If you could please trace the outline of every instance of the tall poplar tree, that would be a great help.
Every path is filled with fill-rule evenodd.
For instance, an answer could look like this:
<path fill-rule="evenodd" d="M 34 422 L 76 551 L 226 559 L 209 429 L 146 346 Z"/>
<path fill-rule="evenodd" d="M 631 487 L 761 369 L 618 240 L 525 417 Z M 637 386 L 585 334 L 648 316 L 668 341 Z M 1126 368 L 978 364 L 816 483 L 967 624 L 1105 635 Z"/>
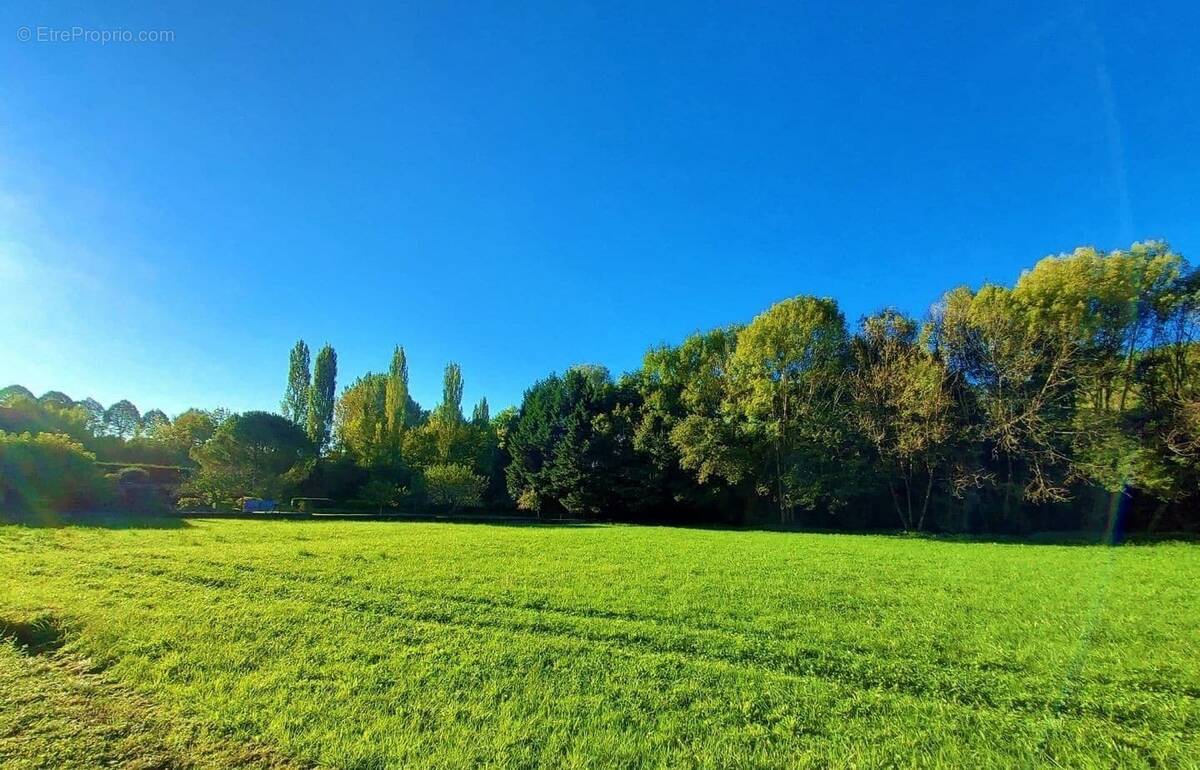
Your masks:
<path fill-rule="evenodd" d="M 307 417 L 310 382 L 310 351 L 304 340 L 299 340 L 291 350 L 289 361 L 288 382 L 281 406 L 282 415 L 294 424 L 303 427 Z"/>
<path fill-rule="evenodd" d="M 393 446 L 398 448 L 406 425 L 406 416 L 409 393 L 408 370 L 405 352 L 402 346 L 397 346 L 394 351 L 386 382 L 385 410 L 388 436 Z"/>
<path fill-rule="evenodd" d="M 474 406 L 472 417 L 472 422 L 477 426 L 487 426 L 490 422 L 490 408 L 485 396 Z"/>
<path fill-rule="evenodd" d="M 308 436 L 319 452 L 324 451 L 328 446 L 331 433 L 334 410 L 337 372 L 337 354 L 330 345 L 326 344 L 318 353 L 315 363 L 312 386 L 309 390 L 308 406 L 306 427 Z"/>
<path fill-rule="evenodd" d="M 452 362 L 447 364 L 444 372 L 443 397 L 440 409 L 444 418 L 449 422 L 455 424 L 463 422 L 462 404 L 463 382 L 460 365 Z"/>

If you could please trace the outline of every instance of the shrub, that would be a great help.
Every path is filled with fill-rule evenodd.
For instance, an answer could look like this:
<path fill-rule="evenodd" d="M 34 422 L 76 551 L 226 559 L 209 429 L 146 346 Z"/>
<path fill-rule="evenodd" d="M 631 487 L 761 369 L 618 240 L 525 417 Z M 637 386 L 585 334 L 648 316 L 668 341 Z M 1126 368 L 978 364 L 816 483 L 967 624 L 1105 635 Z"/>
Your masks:
<path fill-rule="evenodd" d="M 192 510 L 212 507 L 211 503 L 208 502 L 199 497 L 189 496 L 183 496 L 178 499 L 176 505 L 179 510 Z"/>
<path fill-rule="evenodd" d="M 424 471 L 425 490 L 431 503 L 446 507 L 452 512 L 461 507 L 477 507 L 481 505 L 484 491 L 486 487 L 486 479 L 473 473 L 468 466 L 460 464 L 432 465 Z"/>
<path fill-rule="evenodd" d="M 145 469 L 134 467 L 127 467 L 120 470 L 116 475 L 117 482 L 122 486 L 145 484 L 150 483 L 150 475 Z"/>
<path fill-rule="evenodd" d="M 110 501 L 111 489 L 97 468 L 94 455 L 86 451 L 82 445 L 64 434 L 42 433 L 35 435 L 29 433 L 13 434 L 0 431 L 0 506 L 23 511 L 47 513 L 97 508 Z"/>
<path fill-rule="evenodd" d="M 408 492 L 406 487 L 382 480 L 377 479 L 370 481 L 362 487 L 359 493 L 362 500 L 378 510 L 381 515 L 386 507 L 394 508 L 400 505 Z"/>

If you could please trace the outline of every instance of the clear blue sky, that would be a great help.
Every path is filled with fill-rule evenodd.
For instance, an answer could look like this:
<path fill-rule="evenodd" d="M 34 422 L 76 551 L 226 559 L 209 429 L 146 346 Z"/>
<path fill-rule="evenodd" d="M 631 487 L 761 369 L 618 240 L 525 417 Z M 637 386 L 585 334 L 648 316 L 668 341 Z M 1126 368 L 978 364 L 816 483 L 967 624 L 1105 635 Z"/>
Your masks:
<path fill-rule="evenodd" d="M 340 387 L 367 370 L 384 368 L 396 342 L 408 348 L 414 395 L 427 407 L 437 402 L 444 362 L 462 363 L 468 403 L 486 393 L 495 408 L 515 402 L 534 379 L 577 363 L 598 362 L 617 372 L 636 366 L 648 345 L 751 317 L 773 301 L 803 292 L 837 297 L 849 320 L 889 302 L 918 313 L 954 284 L 1012 280 L 1040 256 L 1090 243 L 1106 249 L 1161 236 L 1194 258 L 1200 247 L 1200 16 L 1195 3 L 999 3 L 890 3 L 865 12 L 852 3 L 582 3 L 557 0 L 538 4 L 419 2 L 262 10 L 254 3 L 5 3 L 0 13 L 0 381 L 178 412 L 185 407 L 278 408 L 290 344 L 332 342 L 340 353 Z M 174 43 L 20 41 L 20 27 L 171 30 Z"/>

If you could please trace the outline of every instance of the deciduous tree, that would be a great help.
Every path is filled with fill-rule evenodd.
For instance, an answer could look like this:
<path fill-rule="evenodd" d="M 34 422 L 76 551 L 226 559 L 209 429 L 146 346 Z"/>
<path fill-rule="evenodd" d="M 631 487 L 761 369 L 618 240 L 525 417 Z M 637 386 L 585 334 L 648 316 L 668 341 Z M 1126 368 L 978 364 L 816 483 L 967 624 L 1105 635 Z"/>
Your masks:
<path fill-rule="evenodd" d="M 402 444 L 403 434 L 408 424 L 409 390 L 409 379 L 406 355 L 403 347 L 397 346 L 394 350 L 387 377 L 385 397 L 386 427 L 390 443 L 398 451 Z"/>
<path fill-rule="evenodd" d="M 337 355 L 332 347 L 326 343 L 318 353 L 315 363 L 312 386 L 309 390 L 306 424 L 306 430 L 310 440 L 319 452 L 324 452 L 330 441 L 335 402 L 337 370 Z"/>
<path fill-rule="evenodd" d="M 298 426 L 304 426 L 307 420 L 309 397 L 309 390 L 311 386 L 310 361 L 310 351 L 304 340 L 298 340 L 290 352 L 287 386 L 281 405 L 282 415 Z"/>
<path fill-rule="evenodd" d="M 847 474 L 851 469 L 844 450 L 848 429 L 846 371 L 848 337 L 842 315 L 833 300 L 802 296 L 775 304 L 740 332 L 731 365 L 731 384 L 726 408 L 744 418 L 760 459 L 762 492 L 774 496 L 781 523 L 792 523 L 796 506 L 812 507 L 821 503 L 834 508 L 842 503 L 847 493 Z"/>
<path fill-rule="evenodd" d="M 105 413 L 105 427 L 107 432 L 120 438 L 128 439 L 138 434 L 141 428 L 141 416 L 136 406 L 127 400 L 121 400 L 110 406 Z"/>

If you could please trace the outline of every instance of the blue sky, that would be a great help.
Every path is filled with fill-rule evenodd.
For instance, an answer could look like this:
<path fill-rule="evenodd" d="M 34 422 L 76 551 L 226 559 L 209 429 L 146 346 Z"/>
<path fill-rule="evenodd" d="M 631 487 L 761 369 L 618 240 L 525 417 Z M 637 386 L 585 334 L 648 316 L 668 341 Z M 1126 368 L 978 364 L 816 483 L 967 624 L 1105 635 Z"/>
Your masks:
<path fill-rule="evenodd" d="M 836 297 L 850 320 L 890 302 L 918 314 L 952 285 L 1011 280 L 1040 256 L 1088 243 L 1107 249 L 1161 236 L 1192 257 L 1200 246 L 1200 48 L 1193 39 L 1200 17 L 1196 4 L 892 3 L 864 11 L 848 3 L 576 3 L 431 3 L 296 5 L 271 13 L 248 4 L 7 3 L 0 11 L 0 381 L 177 411 L 192 405 L 276 409 L 283 388 L 288 349 L 298 337 L 338 348 L 342 386 L 361 372 L 385 368 L 394 343 L 406 345 L 415 396 L 427 407 L 437 402 L 444 362 L 462 363 L 467 403 L 487 394 L 494 407 L 518 402 L 525 387 L 552 370 L 592 361 L 619 372 L 636 366 L 647 346 L 716 325 L 747 320 L 774 301 L 803 292 Z M 20 30 L 172 30 L 174 43 L 21 41 Z"/>

